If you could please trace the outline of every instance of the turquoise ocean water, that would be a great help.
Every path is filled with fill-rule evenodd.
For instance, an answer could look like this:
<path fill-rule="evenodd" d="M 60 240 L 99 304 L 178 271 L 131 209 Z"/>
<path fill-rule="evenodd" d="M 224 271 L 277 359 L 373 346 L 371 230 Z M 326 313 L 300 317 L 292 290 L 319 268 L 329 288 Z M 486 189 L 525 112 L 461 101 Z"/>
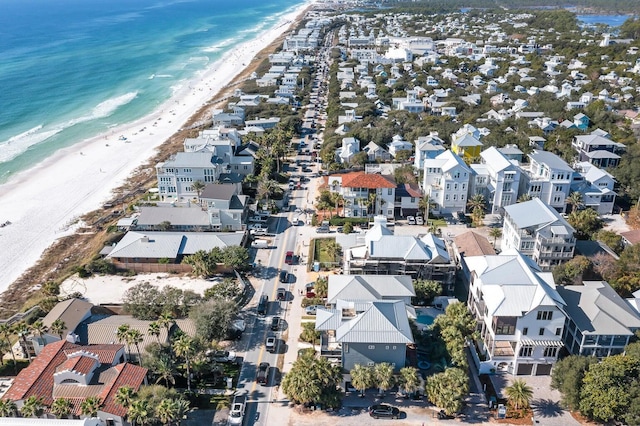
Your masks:
<path fill-rule="evenodd" d="M 111 127 L 137 119 L 149 113 L 170 97 L 175 89 L 219 58 L 236 44 L 253 38 L 276 23 L 281 16 L 301 4 L 295 0 L 172 0 L 2 0 L 0 22 L 0 184 L 12 175 L 38 163 L 62 147 L 67 147 L 107 130 Z"/>

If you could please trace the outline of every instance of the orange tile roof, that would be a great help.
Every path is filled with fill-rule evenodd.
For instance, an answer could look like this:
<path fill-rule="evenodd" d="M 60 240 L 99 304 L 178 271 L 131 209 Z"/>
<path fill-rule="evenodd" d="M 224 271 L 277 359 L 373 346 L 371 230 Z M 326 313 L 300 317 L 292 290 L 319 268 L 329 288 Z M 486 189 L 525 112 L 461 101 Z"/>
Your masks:
<path fill-rule="evenodd" d="M 106 369 L 101 372 L 95 371 L 90 386 L 62 385 L 55 385 L 58 395 L 72 402 L 74 406 L 73 412 L 79 415 L 81 402 L 86 396 L 96 395 L 103 400 L 101 411 L 115 415 L 123 416 L 127 413 L 125 408 L 115 403 L 114 399 L 118 388 L 125 386 L 129 386 L 137 391 L 146 378 L 147 369 L 124 362 L 110 368 L 112 362 L 117 361 L 116 356 L 124 345 L 95 345 L 83 346 L 64 341 L 59 341 L 45 346 L 40 354 L 32 361 L 31 365 L 21 371 L 2 399 L 17 401 L 33 396 L 42 397 L 44 405 L 50 406 L 54 399 L 54 373 L 68 369 L 80 372 L 88 371 L 89 364 L 96 361 L 91 357 L 73 354 L 83 351 L 96 354 L 100 362 Z"/>
<path fill-rule="evenodd" d="M 396 186 L 395 182 L 393 182 L 393 178 L 377 174 L 369 174 L 362 172 L 353 172 L 342 175 L 342 187 L 361 188 L 373 189 L 382 188 L 395 188 Z"/>
<path fill-rule="evenodd" d="M 93 369 L 97 362 L 95 359 L 87 356 L 72 356 L 56 368 L 56 372 L 60 372 L 68 370 L 70 371 L 74 371 L 78 373 L 86 375 L 90 373 Z"/>

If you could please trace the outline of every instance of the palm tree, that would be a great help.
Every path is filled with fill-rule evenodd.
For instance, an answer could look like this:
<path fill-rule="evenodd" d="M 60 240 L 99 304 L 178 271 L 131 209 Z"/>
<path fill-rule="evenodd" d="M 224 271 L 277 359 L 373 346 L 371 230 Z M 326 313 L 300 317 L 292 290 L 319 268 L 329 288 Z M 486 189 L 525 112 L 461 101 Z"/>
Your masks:
<path fill-rule="evenodd" d="M 517 201 L 515 202 L 520 203 L 532 200 L 532 196 L 531 195 L 527 193 L 523 193 L 517 200 Z"/>
<path fill-rule="evenodd" d="M 472 213 L 478 208 L 482 211 L 484 210 L 486 202 L 484 196 L 481 194 L 476 194 L 469 199 L 467 205 L 472 212 Z"/>
<path fill-rule="evenodd" d="M 192 186 L 193 190 L 195 190 L 197 194 L 198 199 L 200 202 L 200 198 L 202 191 L 205 187 L 205 183 L 199 180 L 198 180 L 194 182 L 193 182 Z"/>
<path fill-rule="evenodd" d="M 341 251 L 341 247 L 339 243 L 338 243 L 334 240 L 332 240 L 327 243 L 324 247 L 327 254 L 332 260 L 333 258 L 333 262 L 337 262 L 337 258 Z"/>
<path fill-rule="evenodd" d="M 0 417 L 13 417 L 17 412 L 17 407 L 14 401 L 6 399 L 1 399 L 0 402 Z"/>
<path fill-rule="evenodd" d="M 528 408 L 530 404 L 531 399 L 533 395 L 533 391 L 531 387 L 522 379 L 516 379 L 511 385 L 506 387 L 505 390 L 509 404 L 513 406 L 516 410 L 521 409 Z"/>
<path fill-rule="evenodd" d="M 370 367 L 359 364 L 355 364 L 349 373 L 351 377 L 351 382 L 356 390 L 360 391 L 360 397 L 364 397 L 364 394 L 367 388 L 369 388 L 374 382 L 373 371 Z"/>
<path fill-rule="evenodd" d="M 9 350 L 12 356 L 15 374 L 17 375 L 17 365 L 16 361 L 15 354 L 12 348 L 10 337 L 13 333 L 13 328 L 6 323 L 0 323 L 0 334 L 9 347 Z"/>
<path fill-rule="evenodd" d="M 163 312 L 165 313 L 162 313 L 157 321 L 160 326 L 165 328 L 167 331 L 167 338 L 168 338 L 170 331 L 170 329 L 173 325 L 175 321 L 172 315 L 168 312 Z"/>
<path fill-rule="evenodd" d="M 24 352 L 26 352 L 28 359 L 30 365 L 31 363 L 31 355 L 28 344 L 27 340 L 27 336 L 31 335 L 31 330 L 30 326 L 25 323 L 18 323 L 15 328 L 15 332 L 21 340 L 23 345 Z"/>
<path fill-rule="evenodd" d="M 333 196 L 333 200 L 336 210 L 336 216 L 340 216 L 339 208 L 342 206 L 344 207 L 345 200 L 343 196 L 339 193 L 335 193 Z M 343 214 L 344 216 L 344 211 Z"/>
<path fill-rule="evenodd" d="M 571 210 L 569 211 L 579 210 L 583 208 L 584 206 L 584 202 L 583 197 L 581 193 L 573 190 L 565 200 L 566 204 L 571 206 Z"/>
<path fill-rule="evenodd" d="M 43 334 L 47 332 L 48 328 L 44 324 L 42 320 L 37 320 L 31 325 L 31 329 L 33 333 L 37 333 L 40 338 Z"/>
<path fill-rule="evenodd" d="M 173 399 L 172 403 L 175 415 L 175 419 L 180 426 L 181 420 L 186 419 L 186 415 L 189 411 L 190 405 L 188 401 L 184 399 Z"/>
<path fill-rule="evenodd" d="M 173 403 L 172 399 L 163 399 L 156 408 L 156 415 L 162 424 L 169 424 L 175 420 L 177 416 L 177 407 Z"/>
<path fill-rule="evenodd" d="M 420 377 L 417 369 L 413 367 L 405 367 L 400 369 L 400 382 L 404 390 L 408 394 L 412 394 L 416 392 L 420 383 Z"/>
<path fill-rule="evenodd" d="M 132 344 L 135 345 L 137 353 L 139 365 L 141 365 L 141 353 L 139 348 L 139 344 L 143 342 L 143 334 L 139 330 L 135 329 L 129 329 L 127 333 L 126 339 L 128 344 Z"/>
<path fill-rule="evenodd" d="M 63 339 L 63 333 L 66 329 L 67 328 L 65 322 L 61 319 L 59 318 L 52 322 L 50 329 L 52 333 L 58 334 L 61 340 Z"/>
<path fill-rule="evenodd" d="M 370 192 L 366 201 L 367 209 L 367 213 L 370 214 L 374 215 L 376 214 L 376 210 L 377 194 L 374 192 Z"/>
<path fill-rule="evenodd" d="M 384 362 L 375 365 L 374 370 L 374 374 L 375 380 L 382 395 L 385 391 L 393 387 L 394 383 L 394 371 L 393 367 L 390 363 Z"/>
<path fill-rule="evenodd" d="M 175 386 L 175 379 L 174 374 L 173 363 L 166 356 L 160 358 L 158 364 L 156 365 L 155 372 L 158 376 L 156 384 L 160 382 L 160 381 L 164 381 L 167 388 L 170 384 Z"/>
<path fill-rule="evenodd" d="M 25 400 L 23 405 L 20 411 L 23 417 L 39 417 L 40 413 L 44 407 L 42 398 L 34 396 L 30 396 Z"/>
<path fill-rule="evenodd" d="M 121 386 L 116 392 L 115 398 L 115 402 L 120 405 L 124 408 L 128 410 L 130 408 L 136 393 L 130 386 Z"/>
<path fill-rule="evenodd" d="M 4 366 L 4 354 L 10 351 L 11 347 L 9 343 L 8 343 L 4 340 L 0 340 L 0 365 Z"/>
<path fill-rule="evenodd" d="M 127 348 L 127 354 L 131 353 L 130 349 L 129 340 L 128 335 L 129 337 L 129 332 L 130 328 L 129 324 L 123 324 L 118 327 L 118 328 L 116 332 L 116 336 L 119 342 L 121 343 L 125 343 Z"/>
<path fill-rule="evenodd" d="M 144 425 L 149 424 L 151 418 L 148 408 L 148 402 L 144 400 L 134 400 L 128 410 L 127 415 L 128 420 L 134 425 Z"/>
<path fill-rule="evenodd" d="M 51 413 L 55 415 L 56 417 L 61 419 L 67 417 L 71 414 L 73 409 L 73 405 L 70 400 L 63 398 L 56 398 L 53 402 L 50 408 Z"/>
<path fill-rule="evenodd" d="M 191 375 L 190 368 L 191 356 L 194 350 L 193 341 L 188 335 L 182 335 L 179 339 L 174 342 L 173 347 L 175 352 L 177 356 L 181 356 L 185 358 L 187 381 L 187 387 L 188 391 L 191 391 Z"/>
<path fill-rule="evenodd" d="M 430 196 L 426 195 L 421 198 L 420 199 L 418 203 L 418 207 L 423 213 L 425 220 L 428 220 L 429 214 L 429 210 L 431 206 L 431 201 Z"/>
<path fill-rule="evenodd" d="M 441 233 L 441 229 L 434 223 L 433 223 L 429 226 L 428 231 L 428 232 L 434 235 L 440 235 Z"/>
<path fill-rule="evenodd" d="M 158 322 L 154 321 L 154 322 L 149 323 L 148 330 L 148 334 L 151 336 L 155 336 L 157 339 L 158 343 L 160 343 L 159 334 L 160 336 L 160 326 Z"/>
<path fill-rule="evenodd" d="M 494 248 L 498 237 L 499 238 L 502 237 L 502 229 L 500 228 L 491 228 L 489 231 L 489 236 L 493 238 L 494 240 Z"/>
<path fill-rule="evenodd" d="M 88 417 L 97 417 L 98 412 L 102 406 L 102 401 L 99 397 L 91 396 L 84 399 L 81 404 L 80 408 L 82 414 Z"/>

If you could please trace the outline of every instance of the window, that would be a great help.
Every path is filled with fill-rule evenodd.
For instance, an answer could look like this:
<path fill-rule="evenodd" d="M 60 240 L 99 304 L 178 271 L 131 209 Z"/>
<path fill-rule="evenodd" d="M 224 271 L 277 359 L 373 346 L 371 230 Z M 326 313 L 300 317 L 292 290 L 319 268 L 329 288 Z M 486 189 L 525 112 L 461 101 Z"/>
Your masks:
<path fill-rule="evenodd" d="M 528 333 L 528 327 L 524 327 L 522 333 L 522 335 L 527 335 Z"/>
<path fill-rule="evenodd" d="M 369 344 L 368 349 L 372 350 L 375 349 L 375 345 L 370 345 Z"/>
<path fill-rule="evenodd" d="M 523 346 L 525 347 L 521 347 L 519 355 L 522 357 L 532 357 L 533 347 L 529 346 Z"/>
<path fill-rule="evenodd" d="M 372 361 L 369 361 L 367 364 L 368 366 L 372 367 L 376 364 Z"/>
<path fill-rule="evenodd" d="M 562 329 L 560 328 L 556 328 L 555 334 L 556 336 L 560 336 L 561 334 Z"/>
<path fill-rule="evenodd" d="M 388 195 L 393 195 L 393 190 L 392 188 L 388 188 Z"/>
<path fill-rule="evenodd" d="M 386 345 L 385 349 L 388 350 L 390 349 L 390 346 L 388 345 Z"/>
<path fill-rule="evenodd" d="M 557 353 L 557 347 L 546 347 L 544 351 L 544 357 L 556 357 Z"/>
<path fill-rule="evenodd" d="M 448 182 L 446 185 L 446 190 L 450 190 L 450 185 Z"/>
<path fill-rule="evenodd" d="M 392 350 L 396 350 L 397 348 L 396 344 L 395 346 L 394 344 L 392 347 Z"/>
<path fill-rule="evenodd" d="M 457 192 L 458 188 L 458 184 L 456 183 L 454 183 L 454 190 L 456 190 Z"/>
<path fill-rule="evenodd" d="M 415 203 L 415 197 L 411 197 L 410 200 L 410 201 L 412 204 Z"/>
<path fill-rule="evenodd" d="M 542 336 L 543 336 L 545 332 L 545 328 L 540 328 L 539 331 L 539 335 Z"/>
<path fill-rule="evenodd" d="M 106 421 L 106 425 L 109 426 L 115 426 L 115 422 L 114 419 L 107 419 Z"/>
<path fill-rule="evenodd" d="M 553 316 L 553 311 L 538 311 L 537 316 L 537 320 L 551 320 Z"/>
<path fill-rule="evenodd" d="M 511 191 L 512 185 L 510 182 L 504 182 L 503 185 L 503 191 Z"/>

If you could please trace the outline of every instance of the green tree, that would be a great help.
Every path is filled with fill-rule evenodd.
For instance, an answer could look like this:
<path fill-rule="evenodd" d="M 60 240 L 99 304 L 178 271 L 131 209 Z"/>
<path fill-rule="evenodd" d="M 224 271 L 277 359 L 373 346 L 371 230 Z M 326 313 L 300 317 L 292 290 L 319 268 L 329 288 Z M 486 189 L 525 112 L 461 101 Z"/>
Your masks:
<path fill-rule="evenodd" d="M 139 344 L 143 342 L 143 334 L 139 330 L 130 328 L 127 332 L 125 337 L 128 345 L 135 344 L 139 364 L 142 365 L 142 359 Z"/>
<path fill-rule="evenodd" d="M 69 399 L 63 398 L 56 398 L 53 402 L 50 408 L 51 413 L 60 419 L 64 418 L 68 418 L 71 413 L 73 409 L 73 405 Z"/>
<path fill-rule="evenodd" d="M 115 402 L 120 405 L 124 408 L 128 410 L 131 406 L 133 402 L 136 395 L 134 389 L 129 386 L 122 386 L 117 389 L 115 397 Z"/>
<path fill-rule="evenodd" d="M 320 337 L 320 332 L 315 329 L 315 322 L 302 322 L 302 331 L 300 335 L 300 340 L 304 342 L 315 344 Z"/>
<path fill-rule="evenodd" d="M 521 203 L 524 202 L 529 201 L 533 198 L 532 197 L 530 194 L 526 193 L 523 193 L 517 200 L 517 203 Z"/>
<path fill-rule="evenodd" d="M 404 367 L 400 369 L 400 375 L 399 380 L 400 384 L 405 392 L 410 395 L 414 394 L 418 390 L 420 383 L 420 374 L 418 370 L 414 367 Z"/>
<path fill-rule="evenodd" d="M 489 236 L 493 238 L 494 240 L 494 247 L 495 247 L 497 239 L 502 237 L 502 229 L 500 228 L 491 228 L 489 231 Z"/>
<path fill-rule="evenodd" d="M 622 241 L 622 236 L 613 231 L 605 230 L 599 230 L 593 237 L 594 240 L 601 241 L 614 251 L 616 254 L 620 255 L 624 249 L 624 245 Z"/>
<path fill-rule="evenodd" d="M 325 298 L 327 297 L 328 293 L 328 279 L 325 277 L 318 277 L 315 282 L 314 287 L 314 291 L 316 295 L 316 297 Z"/>
<path fill-rule="evenodd" d="M 435 297 L 441 295 L 443 290 L 441 285 L 438 281 L 430 280 L 416 279 L 413 283 L 415 294 L 415 304 L 420 305 L 427 305 L 431 303 Z"/>
<path fill-rule="evenodd" d="M 622 421 L 631 402 L 628 391 L 633 383 L 638 381 L 640 374 L 640 358 L 621 355 L 615 355 L 604 358 L 601 362 L 590 365 L 588 370 L 585 374 L 581 391 L 580 406 L 580 412 L 591 419 L 604 422 L 615 421 Z"/>
<path fill-rule="evenodd" d="M 581 285 L 585 275 L 592 270 L 592 264 L 590 260 L 584 256 L 577 256 L 568 261 L 555 267 L 552 272 L 556 283 L 564 285 Z"/>
<path fill-rule="evenodd" d="M 533 394 L 533 389 L 522 379 L 516 379 L 513 383 L 505 388 L 505 393 L 507 397 L 509 404 L 517 410 L 521 409 L 525 409 L 529 407 Z"/>
<path fill-rule="evenodd" d="M 332 259 L 334 263 L 338 261 L 338 257 L 341 253 L 341 245 L 334 240 L 332 240 L 327 242 L 323 247 L 328 256 Z"/>
<path fill-rule="evenodd" d="M 235 302 L 227 299 L 211 299 L 193 307 L 189 314 L 189 318 L 194 322 L 197 335 L 205 341 L 218 340 L 224 339 L 227 335 L 231 322 L 238 312 L 238 307 Z"/>
<path fill-rule="evenodd" d="M 191 373 L 190 368 L 191 360 L 195 350 L 194 345 L 193 339 L 186 335 L 183 335 L 173 343 L 173 348 L 177 356 L 184 358 L 186 367 L 187 389 L 190 393 L 191 389 Z"/>
<path fill-rule="evenodd" d="M 205 300 L 214 299 L 234 300 L 242 294 L 242 290 L 237 279 L 228 277 L 215 284 L 211 287 L 205 290 L 204 295 Z"/>
<path fill-rule="evenodd" d="M 595 210 L 589 208 L 581 210 L 576 210 L 569 214 L 568 219 L 569 224 L 575 229 L 576 238 L 583 240 L 587 240 L 603 227 L 603 222 Z"/>
<path fill-rule="evenodd" d="M 444 314 L 436 317 L 433 324 L 434 332 L 439 333 L 445 344 L 449 357 L 454 364 L 462 368 L 467 368 L 468 366 L 465 349 L 465 341 L 475 335 L 476 322 L 469 312 L 464 303 L 455 303 L 447 306 Z"/>
<path fill-rule="evenodd" d="M 82 414 L 91 417 L 97 417 L 97 414 L 103 404 L 102 400 L 98 397 L 94 396 L 91 396 L 84 399 L 81 403 L 80 409 Z"/>
<path fill-rule="evenodd" d="M 584 201 L 581 193 L 573 190 L 565 200 L 566 204 L 571 207 L 570 211 L 573 212 L 573 211 L 582 209 L 584 206 Z"/>
<path fill-rule="evenodd" d="M 235 269 L 241 271 L 246 271 L 249 267 L 249 252 L 247 248 L 239 246 L 229 246 L 224 248 L 222 252 L 222 263 L 229 268 Z"/>
<path fill-rule="evenodd" d="M 561 403 L 567 408 L 571 410 L 578 410 L 580 403 L 580 395 L 585 374 L 591 364 L 598 362 L 597 358 L 573 355 L 558 361 L 553 368 L 551 380 L 551 388 L 559 391 L 562 396 Z"/>
<path fill-rule="evenodd" d="M 12 357 L 14 369 L 14 372 L 17 376 L 17 364 L 14 351 L 12 349 L 11 341 L 10 339 L 13 334 L 13 328 L 6 323 L 0 323 L 0 335 L 4 340 L 9 347 L 10 352 Z"/>
<path fill-rule="evenodd" d="M 157 375 L 156 384 L 163 380 L 166 386 L 175 385 L 175 379 L 174 375 L 175 371 L 173 361 L 167 356 L 163 356 L 158 359 L 157 363 L 154 364 L 153 372 Z"/>
<path fill-rule="evenodd" d="M 50 329 L 51 332 L 57 334 L 60 338 L 62 341 L 64 332 L 67 328 L 65 322 L 61 319 L 59 318 L 52 322 Z"/>
<path fill-rule="evenodd" d="M 375 383 L 374 377 L 373 370 L 371 367 L 359 364 L 355 364 L 349 373 L 351 377 L 351 382 L 353 386 L 356 390 L 360 391 L 360 396 L 364 397 L 365 390 L 370 387 Z"/>
<path fill-rule="evenodd" d="M 168 334 L 169 336 L 171 327 L 175 324 L 175 320 L 171 313 L 167 312 L 162 312 L 164 313 L 161 313 L 157 320 L 160 326 L 165 328 L 167 332 L 167 336 Z"/>
<path fill-rule="evenodd" d="M 32 395 L 25 400 L 22 407 L 20 411 L 23 417 L 39 417 L 41 414 L 44 407 L 43 400 L 42 398 L 38 397 Z"/>
<path fill-rule="evenodd" d="M 160 332 L 160 324 L 156 321 L 152 321 L 154 322 L 149 323 L 148 330 L 148 335 L 156 337 L 156 338 L 159 344 L 160 342 L 160 338 L 159 340 Z"/>
<path fill-rule="evenodd" d="M 18 410 L 16 405 L 14 401 L 6 399 L 0 399 L 0 417 L 11 417 L 15 416 Z"/>
<path fill-rule="evenodd" d="M 346 234 L 350 234 L 352 231 L 353 233 L 353 224 L 352 226 L 351 222 L 346 222 L 343 227 L 343 233 Z"/>
<path fill-rule="evenodd" d="M 200 200 L 201 195 L 206 185 L 205 184 L 205 183 L 199 180 L 196 181 L 192 183 L 192 188 L 196 191 L 198 199 Z"/>
<path fill-rule="evenodd" d="M 427 195 L 421 198 L 418 203 L 418 207 L 423 213 L 425 220 L 428 220 L 429 216 L 429 211 L 431 207 L 432 203 L 431 198 Z"/>
<path fill-rule="evenodd" d="M 442 373 L 436 374 L 428 378 L 426 388 L 427 396 L 430 402 L 444 410 L 447 415 L 454 415 L 462 409 L 464 399 L 469 391 L 468 377 L 465 370 L 458 368 L 448 368 Z"/>
<path fill-rule="evenodd" d="M 149 407 L 148 402 L 143 400 L 134 400 L 128 410 L 127 415 L 128 420 L 135 426 L 140 426 L 149 425 L 152 417 L 148 407 Z"/>
<path fill-rule="evenodd" d="M 127 348 L 127 354 L 129 358 L 131 353 L 129 336 L 130 326 L 129 324 L 122 324 L 117 328 L 116 333 L 116 337 L 119 343 L 125 343 Z"/>
<path fill-rule="evenodd" d="M 313 354 L 305 353 L 296 360 L 288 374 L 282 379 L 282 390 L 293 403 L 300 404 L 304 404 L 319 403 L 326 407 L 335 408 L 339 406 L 341 402 L 341 394 L 339 390 L 339 386 L 342 381 L 342 375 L 340 367 L 331 365 L 327 359 L 322 357 L 318 358 Z"/>
<path fill-rule="evenodd" d="M 152 285 L 148 282 L 144 282 L 128 288 L 123 297 L 123 309 L 137 319 L 152 320 L 157 317 L 158 313 L 162 311 L 162 307 L 161 294 L 157 287 Z"/>
<path fill-rule="evenodd" d="M 192 267 L 193 274 L 198 277 L 209 277 L 213 275 L 217 267 L 216 263 L 212 261 L 211 256 L 207 252 L 203 250 L 199 250 L 191 255 L 185 256 L 182 262 Z"/>
<path fill-rule="evenodd" d="M 484 211 L 486 205 L 486 201 L 483 195 L 481 194 L 478 194 L 474 195 L 468 200 L 467 205 L 469 209 L 473 213 L 476 209 L 480 209 L 480 211 Z"/>
<path fill-rule="evenodd" d="M 14 331 L 18 336 L 22 342 L 22 346 L 28 358 L 29 364 L 31 364 L 31 351 L 29 350 L 30 346 L 27 341 L 27 337 L 31 335 L 32 331 L 31 327 L 27 324 L 23 322 L 19 322 L 21 323 L 16 324 Z"/>
<path fill-rule="evenodd" d="M 394 378 L 394 368 L 390 363 L 384 362 L 375 364 L 373 371 L 374 377 L 381 394 L 383 394 L 389 389 L 393 387 L 395 381 Z"/>
<path fill-rule="evenodd" d="M 173 400 L 169 399 L 165 399 L 160 402 L 160 404 L 156 407 L 155 412 L 156 416 L 162 424 L 170 424 L 177 420 L 178 414 L 176 409 L 176 405 L 174 404 Z"/>

